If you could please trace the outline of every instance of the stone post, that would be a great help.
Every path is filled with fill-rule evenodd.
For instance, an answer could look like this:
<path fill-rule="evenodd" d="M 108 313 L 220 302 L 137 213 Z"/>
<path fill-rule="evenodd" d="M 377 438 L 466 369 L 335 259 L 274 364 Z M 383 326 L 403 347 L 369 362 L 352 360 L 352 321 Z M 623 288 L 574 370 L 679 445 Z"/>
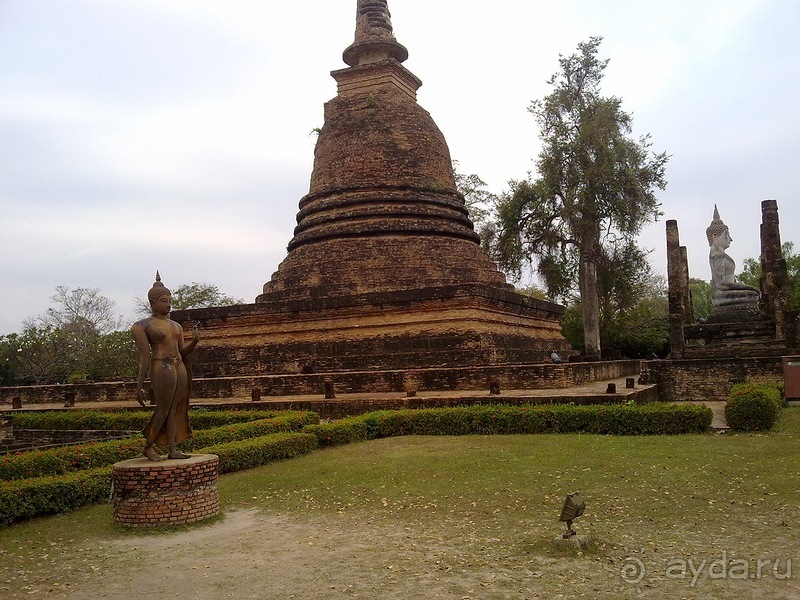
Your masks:
<path fill-rule="evenodd" d="M 683 302 L 684 324 L 689 325 L 693 324 L 694 320 L 693 309 L 693 304 L 689 287 L 689 275 L 687 250 L 686 246 L 679 246 L 680 256 L 680 260 L 679 264 L 680 270 L 680 285 L 683 297 L 682 302 Z"/>
<path fill-rule="evenodd" d="M 786 262 L 782 254 L 777 203 L 776 200 L 765 200 L 761 202 L 762 216 L 762 221 L 760 229 L 761 247 L 761 261 L 762 277 L 761 281 L 762 299 L 762 306 L 766 315 L 775 322 L 776 330 L 776 339 L 785 339 L 786 333 L 786 312 L 788 308 L 788 275 Z"/>
<path fill-rule="evenodd" d="M 683 284 L 683 272 L 677 220 L 667 220 L 666 225 L 667 265 L 668 287 L 670 358 L 677 359 L 682 358 L 685 349 L 684 332 L 685 317 L 686 313 L 684 303 L 689 291 Z"/>

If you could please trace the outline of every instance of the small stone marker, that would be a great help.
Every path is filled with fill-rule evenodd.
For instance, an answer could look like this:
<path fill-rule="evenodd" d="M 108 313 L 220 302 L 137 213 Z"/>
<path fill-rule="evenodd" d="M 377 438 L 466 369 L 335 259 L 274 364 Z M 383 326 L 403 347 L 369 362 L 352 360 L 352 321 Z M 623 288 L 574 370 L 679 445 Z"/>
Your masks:
<path fill-rule="evenodd" d="M 615 394 L 617 390 L 616 389 L 616 384 L 612 382 L 609 382 L 607 386 L 606 393 L 611 394 Z"/>
<path fill-rule="evenodd" d="M 500 384 L 499 380 L 490 380 L 490 394 L 495 395 L 499 395 L 501 392 Z"/>
<path fill-rule="evenodd" d="M 630 378 L 626 378 L 626 388 L 629 389 L 634 389 L 635 387 L 635 379 L 632 377 L 628 377 Z"/>
<path fill-rule="evenodd" d="M 560 535 L 553 540 L 556 546 L 560 546 L 573 547 L 577 549 L 581 549 L 587 547 L 589 543 L 589 537 L 586 535 L 575 535 L 568 538 L 564 538 Z"/>
<path fill-rule="evenodd" d="M 16 396 L 12 398 L 12 408 L 15 409 L 20 409 L 22 408 L 22 404 L 21 397 L 17 396 Z"/>
<path fill-rule="evenodd" d="M 334 386 L 332 381 L 326 381 L 324 384 L 324 389 L 325 399 L 335 399 L 335 395 Z"/>
<path fill-rule="evenodd" d="M 69 391 L 71 392 L 65 392 L 64 397 L 64 407 L 66 408 L 75 406 L 75 399 L 76 395 L 75 392 Z"/>
<path fill-rule="evenodd" d="M 258 388 L 254 388 L 251 392 L 251 401 L 253 402 L 257 402 L 261 400 L 261 390 Z"/>

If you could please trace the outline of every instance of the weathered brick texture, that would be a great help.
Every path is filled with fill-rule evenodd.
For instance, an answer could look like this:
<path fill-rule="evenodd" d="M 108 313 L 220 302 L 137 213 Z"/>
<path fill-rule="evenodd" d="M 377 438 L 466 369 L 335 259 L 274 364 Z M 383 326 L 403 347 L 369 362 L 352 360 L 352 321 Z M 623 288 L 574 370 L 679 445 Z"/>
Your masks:
<path fill-rule="evenodd" d="M 643 383 L 657 384 L 659 400 L 667 402 L 682 401 L 726 401 L 733 384 L 754 381 L 782 381 L 783 377 L 782 361 L 781 357 L 763 357 L 761 358 L 728 358 L 642 361 L 641 378 Z"/>
<path fill-rule="evenodd" d="M 401 64 L 408 52 L 394 39 L 385 2 L 359 3 L 355 41 L 344 53 L 348 67 L 331 73 L 338 83 L 338 95 L 325 104 L 325 120 L 317 141 L 309 193 L 300 200 L 296 226 L 286 256 L 252 305 L 176 313 L 172 317 L 188 328 L 200 321 L 204 338 L 195 355 L 195 373 L 218 376 L 276 373 L 480 365 L 542 361 L 554 350 L 565 356 L 572 352 L 559 327 L 563 308 L 550 302 L 534 301 L 517 294 L 481 248 L 462 195 L 457 191 L 447 142 L 428 112 L 416 103 L 416 91 L 422 82 Z"/>
<path fill-rule="evenodd" d="M 338 393 L 374 393 L 416 391 L 451 391 L 488 389 L 490 380 L 499 380 L 502 389 L 561 389 L 601 380 L 610 380 L 639 374 L 639 360 L 593 362 L 483 365 L 456 367 L 434 367 L 422 369 L 378 369 L 314 373 L 254 374 L 237 376 L 198 378 L 193 381 L 193 405 L 203 398 L 250 398 L 255 388 L 263 399 L 279 396 L 323 395 L 325 381 L 332 381 Z M 12 388 L 0 388 L 0 403 L 9 404 L 13 396 L 22 396 L 25 407 L 48 402 L 50 387 L 57 387 L 61 392 L 66 386 L 31 386 Z M 76 392 L 76 409 L 91 408 L 85 403 L 100 400 L 108 394 L 123 400 L 119 393 L 111 393 L 113 387 L 120 386 L 129 389 L 129 384 L 97 383 L 91 396 Z M 139 410 L 134 392 L 131 388 L 125 399 L 129 401 L 131 410 Z"/>
<path fill-rule="evenodd" d="M 143 528 L 180 525 L 196 522 L 216 515 L 219 511 L 219 496 L 217 487 L 219 459 L 216 455 L 192 455 L 189 459 L 154 462 L 145 458 L 122 461 L 114 465 L 112 478 L 113 484 L 112 501 L 115 522 L 123 526 Z"/>

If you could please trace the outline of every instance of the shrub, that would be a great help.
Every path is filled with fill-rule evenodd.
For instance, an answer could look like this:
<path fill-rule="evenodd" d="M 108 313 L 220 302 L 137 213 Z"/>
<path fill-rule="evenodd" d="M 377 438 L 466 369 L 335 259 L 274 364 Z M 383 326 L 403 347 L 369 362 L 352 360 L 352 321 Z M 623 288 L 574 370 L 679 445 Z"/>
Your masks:
<path fill-rule="evenodd" d="M 296 419 L 302 420 L 309 419 L 316 423 L 319 419 L 318 414 L 308 411 L 257 411 L 244 410 L 240 411 L 190 411 L 190 423 L 193 429 L 206 429 L 240 423 L 245 423 L 259 420 L 280 418 L 289 420 Z"/>
<path fill-rule="evenodd" d="M 55 477 L 41 477 L 0 483 L 0 524 L 5 525 L 37 516 L 60 513 L 108 498 L 111 487 L 111 466 Z"/>
<path fill-rule="evenodd" d="M 725 416 L 728 423 L 731 428 L 738 431 L 751 431 L 768 430 L 772 428 L 780 416 L 783 399 L 781 390 L 778 385 L 763 384 L 738 384 L 732 387 L 725 409 Z"/>
<path fill-rule="evenodd" d="M 294 412 L 289 414 L 262 420 L 223 426 L 198 431 L 193 433 L 192 437 L 185 441 L 182 446 L 187 452 L 201 447 L 258 437 L 273 433 L 297 431 L 308 425 L 320 422 L 317 413 L 307 412 Z"/>
<path fill-rule="evenodd" d="M 7 480 L 37 477 L 47 475 L 54 476 L 76 471 L 110 465 L 118 461 L 141 456 L 144 440 L 140 437 L 71 446 L 53 449 L 6 455 L 0 458 L 0 479 Z M 309 424 L 318 423 L 319 417 L 314 412 L 295 412 L 291 411 L 276 417 L 197 431 L 181 445 L 189 452 L 201 447 L 262 436 L 271 433 L 296 431 Z"/>
<path fill-rule="evenodd" d="M 194 450 L 199 453 L 212 453 L 220 456 L 220 471 L 224 473 L 259 466 L 273 461 L 291 458 L 310 452 L 319 446 L 335 445 L 399 435 L 521 434 L 554 432 L 576 432 L 629 435 L 699 433 L 706 431 L 711 423 L 712 411 L 706 406 L 654 404 L 640 406 L 578 406 L 562 405 L 538 407 L 500 405 L 393 411 L 379 411 L 330 423 L 317 424 L 318 417 L 312 413 L 298 413 L 274 419 L 272 423 L 261 422 L 222 427 L 219 431 L 198 433 L 196 440 L 214 440 L 213 444 Z M 109 495 L 111 466 L 107 466 L 55 476 L 31 478 L 0 482 L 0 524 L 7 524 L 34 516 L 61 512 L 104 499 Z M 12 457 L 3 468 L 27 475 L 36 469 L 55 471 L 59 469 L 95 466 L 106 460 L 109 464 L 126 457 L 119 454 L 129 451 L 139 455 L 142 439 L 130 439 L 47 451 Z M 274 428 L 299 426 L 307 421 L 302 432 L 272 433 L 245 440 L 236 439 L 245 432 L 255 434 Z M 77 450 L 88 456 L 65 461 L 69 451 Z M 772 407 L 776 406 L 774 398 L 766 402 Z"/>
<path fill-rule="evenodd" d="M 735 384 L 732 387 L 729 396 L 737 395 L 744 392 L 755 390 L 767 396 L 781 409 L 784 405 L 784 386 L 782 381 L 777 382 L 751 382 Z"/>
<path fill-rule="evenodd" d="M 499 405 L 387 411 L 378 411 L 328 424 L 307 427 L 303 430 L 316 435 L 321 446 L 342 444 L 356 441 L 406 435 L 524 434 L 545 433 L 580 433 L 634 435 L 704 433 L 710 426 L 713 414 L 710 407 L 653 403 L 641 406 L 602 405 L 512 406 Z"/>
<path fill-rule="evenodd" d="M 20 429 L 86 430 L 87 429 L 102 430 L 142 430 L 152 416 L 152 411 L 146 410 L 120 411 L 70 410 L 68 411 L 42 411 L 23 413 L 9 413 L 14 427 Z M 191 410 L 190 415 L 190 424 L 195 429 L 207 429 L 220 426 L 295 414 L 299 415 L 307 413 L 296 411 L 252 411 L 248 410 L 236 411 L 231 410 L 219 411 Z"/>
<path fill-rule="evenodd" d="M 143 428 L 149 419 L 150 413 L 143 411 L 112 412 L 89 410 L 71 410 L 69 411 L 42 411 L 11 414 L 13 427 L 17 429 L 78 430 L 139 430 Z"/>
<path fill-rule="evenodd" d="M 361 417 L 353 417 L 329 423 L 324 423 L 307 426 L 303 428 L 303 432 L 313 435 L 316 439 L 319 446 L 335 446 L 364 441 L 375 438 L 369 435 L 368 428 Z"/>
<path fill-rule="evenodd" d="M 317 448 L 317 438 L 313 435 L 306 433 L 277 433 L 246 440 L 230 442 L 206 447 L 199 450 L 198 453 L 213 454 L 218 455 L 220 460 L 219 469 L 221 473 L 231 472 L 260 466 L 278 460 L 289 459 L 312 451 Z"/>
<path fill-rule="evenodd" d="M 136 457 L 142 454 L 143 438 L 130 438 L 123 440 L 117 440 L 64 447 L 60 448 L 6 455 L 0 458 L 0 480 L 9 480 L 58 475 L 110 465 L 118 461 Z"/>
<path fill-rule="evenodd" d="M 51 476 L 36 477 L 0 482 L 0 526 L 38 516 L 60 513 L 106 499 L 110 496 L 112 466 L 107 466 L 74 473 Z M 313 435 L 298 433 L 278 433 L 243 441 L 235 441 L 202 448 L 199 453 L 217 454 L 220 459 L 220 472 L 224 473 L 259 466 L 277 460 L 292 458 L 313 451 L 317 446 L 317 440 Z M 142 449 L 140 441 L 136 450 Z"/>

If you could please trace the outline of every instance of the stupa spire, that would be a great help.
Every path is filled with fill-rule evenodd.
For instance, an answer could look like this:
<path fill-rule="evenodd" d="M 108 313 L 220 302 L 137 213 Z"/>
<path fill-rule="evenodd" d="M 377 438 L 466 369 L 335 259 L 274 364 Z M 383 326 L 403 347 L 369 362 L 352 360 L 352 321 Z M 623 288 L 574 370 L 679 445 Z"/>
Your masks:
<path fill-rule="evenodd" d="M 358 0 L 357 5 L 356 28 L 354 41 L 343 53 L 343 61 L 350 66 L 355 66 L 382 61 L 393 58 L 402 63 L 408 58 L 408 51 L 404 46 L 397 42 L 393 33 L 387 0 Z"/>

